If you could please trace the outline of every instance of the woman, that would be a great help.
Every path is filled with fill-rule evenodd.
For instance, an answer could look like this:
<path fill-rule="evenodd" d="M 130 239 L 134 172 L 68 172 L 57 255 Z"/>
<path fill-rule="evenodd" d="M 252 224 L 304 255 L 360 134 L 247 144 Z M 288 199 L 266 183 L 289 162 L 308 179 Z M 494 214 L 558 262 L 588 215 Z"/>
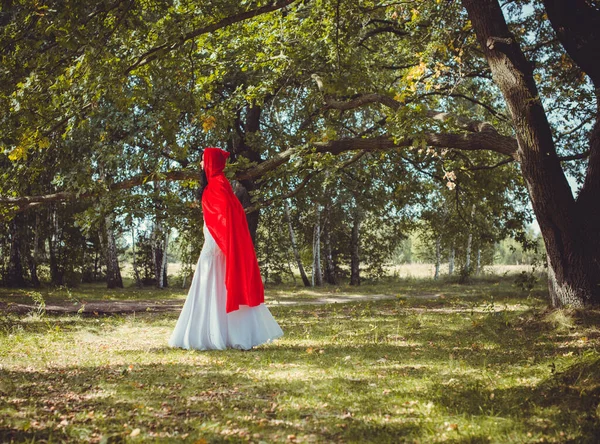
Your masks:
<path fill-rule="evenodd" d="M 206 148 L 200 163 L 208 182 L 201 196 L 204 221 L 204 243 L 187 298 L 169 342 L 171 346 L 198 350 L 234 348 L 247 349 L 283 336 L 283 332 L 264 303 L 264 290 L 257 261 L 244 210 L 223 172 L 229 153 L 217 148 Z"/>

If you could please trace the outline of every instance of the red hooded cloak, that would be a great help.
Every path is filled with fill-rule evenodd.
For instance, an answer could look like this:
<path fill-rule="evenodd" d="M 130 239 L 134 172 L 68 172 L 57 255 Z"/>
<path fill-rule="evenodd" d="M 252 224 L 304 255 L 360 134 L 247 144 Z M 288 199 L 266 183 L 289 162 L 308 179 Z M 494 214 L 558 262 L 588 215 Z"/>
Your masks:
<path fill-rule="evenodd" d="M 254 248 L 243 207 L 233 191 L 232 187 L 223 172 L 229 153 L 218 148 L 205 148 L 204 153 L 204 170 L 208 179 L 208 183 L 202 195 L 202 205 L 204 220 L 210 233 L 226 258 L 226 282 L 227 296 L 226 309 L 227 313 L 237 310 L 240 305 L 256 306 L 264 302 L 264 289 Z"/>

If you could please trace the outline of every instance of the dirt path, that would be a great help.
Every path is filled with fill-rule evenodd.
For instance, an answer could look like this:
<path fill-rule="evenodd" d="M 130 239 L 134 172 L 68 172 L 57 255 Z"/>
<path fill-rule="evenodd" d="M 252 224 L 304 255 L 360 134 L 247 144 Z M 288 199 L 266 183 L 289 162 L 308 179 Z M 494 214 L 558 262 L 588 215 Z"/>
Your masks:
<path fill-rule="evenodd" d="M 46 305 L 45 310 L 47 314 L 73 314 L 78 313 L 89 316 L 146 312 L 177 312 L 181 310 L 184 301 L 180 299 L 168 299 L 163 300 L 101 301 L 92 301 L 81 304 L 75 304 L 71 302 L 57 303 L 50 303 Z M 271 307 L 297 305 L 317 305 L 371 301 L 396 299 L 394 295 L 379 294 L 371 295 L 350 294 L 352 295 L 324 295 L 309 299 L 271 299 L 267 298 L 267 304 Z M 36 310 L 36 306 L 29 304 L 15 303 L 0 301 L 0 311 L 19 314 L 25 314 Z M 422 299 L 433 299 L 438 298 L 440 294 L 422 294 L 411 297 Z"/>

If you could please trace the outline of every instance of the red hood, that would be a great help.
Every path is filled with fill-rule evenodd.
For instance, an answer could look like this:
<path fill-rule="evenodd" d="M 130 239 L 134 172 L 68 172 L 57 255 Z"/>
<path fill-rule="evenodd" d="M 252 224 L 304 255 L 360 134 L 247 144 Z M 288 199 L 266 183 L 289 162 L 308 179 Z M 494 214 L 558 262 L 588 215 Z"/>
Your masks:
<path fill-rule="evenodd" d="M 213 177 L 223 173 L 226 163 L 227 158 L 230 156 L 230 153 L 218 148 L 209 147 L 205 149 L 203 154 L 204 168 L 207 178 Z"/>

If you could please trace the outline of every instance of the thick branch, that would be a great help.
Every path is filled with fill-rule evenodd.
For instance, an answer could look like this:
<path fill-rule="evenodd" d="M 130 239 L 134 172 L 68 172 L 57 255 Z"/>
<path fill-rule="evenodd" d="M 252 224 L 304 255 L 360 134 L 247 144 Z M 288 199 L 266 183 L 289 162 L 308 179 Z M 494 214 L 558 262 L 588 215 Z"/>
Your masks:
<path fill-rule="evenodd" d="M 377 93 L 371 93 L 354 96 L 351 100 L 338 100 L 325 96 L 325 109 L 349 110 L 358 108 L 373 103 L 380 103 L 390 108 L 395 111 L 405 105 L 386 95 Z M 466 118 L 452 113 L 433 110 L 426 110 L 425 115 L 433 120 L 446 121 L 452 120 L 459 127 L 468 131 L 477 132 L 483 131 L 498 132 L 490 123 Z M 321 81 L 313 76 L 321 89 L 322 87 Z"/>
<path fill-rule="evenodd" d="M 331 153 L 336 155 L 348 151 L 359 151 L 364 152 L 383 151 L 412 146 L 423 140 L 429 146 L 443 148 L 452 148 L 471 151 L 488 150 L 515 157 L 517 149 L 517 143 L 515 139 L 489 131 L 482 131 L 474 133 L 457 134 L 445 133 L 428 133 L 421 135 L 420 139 L 408 138 L 397 141 L 388 136 L 383 136 L 372 138 L 347 138 L 333 141 L 313 143 L 313 151 L 320 153 Z M 200 175 L 199 171 L 184 170 L 180 171 L 172 171 L 150 175 L 142 174 L 118 183 L 109 186 L 106 191 L 112 191 L 128 189 L 141 185 L 148 181 L 158 180 L 163 181 L 199 180 Z M 296 155 L 300 155 L 305 147 L 293 147 L 275 155 L 267 160 L 246 170 L 238 171 L 233 178 L 239 181 L 259 178 L 283 164 Z M 62 192 L 39 196 L 11 197 L 0 197 L 0 204 L 20 206 L 19 212 L 28 208 L 33 204 L 74 199 L 81 199 L 97 195 L 100 191 L 91 191 L 86 193 Z"/>

